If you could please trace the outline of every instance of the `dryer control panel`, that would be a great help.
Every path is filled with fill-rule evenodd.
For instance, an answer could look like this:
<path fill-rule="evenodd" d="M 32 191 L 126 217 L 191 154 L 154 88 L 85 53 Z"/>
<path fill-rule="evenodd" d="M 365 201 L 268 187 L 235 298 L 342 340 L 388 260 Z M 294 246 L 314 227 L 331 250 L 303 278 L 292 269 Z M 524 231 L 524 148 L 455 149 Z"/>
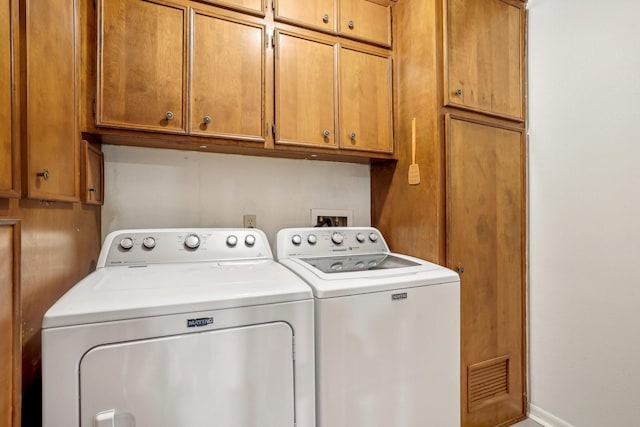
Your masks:
<path fill-rule="evenodd" d="M 106 238 L 96 267 L 131 265 L 161 264 L 183 262 L 203 262 L 248 259 L 274 259 L 266 235 L 259 229 L 202 228 L 191 229 L 157 229 L 123 230 L 112 232 Z"/>
<path fill-rule="evenodd" d="M 291 228 L 280 230 L 277 235 L 277 255 L 279 259 L 295 257 L 296 258 L 313 256 L 313 257 L 360 254 L 383 253 L 389 252 L 389 249 L 381 234 L 377 229 L 370 227 L 312 227 L 310 228 Z"/>

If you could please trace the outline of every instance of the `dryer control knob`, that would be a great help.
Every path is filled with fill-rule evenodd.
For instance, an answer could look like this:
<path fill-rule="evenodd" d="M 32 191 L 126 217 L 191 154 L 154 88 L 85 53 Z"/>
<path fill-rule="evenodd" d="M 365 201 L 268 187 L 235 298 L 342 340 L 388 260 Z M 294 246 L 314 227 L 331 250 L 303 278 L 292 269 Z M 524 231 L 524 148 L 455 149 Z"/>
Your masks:
<path fill-rule="evenodd" d="M 125 250 L 129 250 L 134 246 L 134 242 L 132 238 L 128 237 L 122 238 L 119 244 L 121 248 Z"/>
<path fill-rule="evenodd" d="M 358 242 L 363 243 L 365 240 L 365 235 L 361 233 L 357 233 L 356 238 Z"/>
<path fill-rule="evenodd" d="M 199 236 L 195 234 L 190 234 L 184 239 L 184 244 L 187 248 L 192 249 L 197 249 L 200 245 L 201 242 Z"/>
<path fill-rule="evenodd" d="M 143 246 L 147 249 L 152 249 L 156 246 L 156 242 L 155 238 L 151 237 L 145 237 L 143 241 Z"/>
<path fill-rule="evenodd" d="M 227 246 L 231 247 L 235 247 L 237 245 L 238 241 L 237 237 L 234 235 L 229 235 L 226 240 L 226 242 Z"/>
<path fill-rule="evenodd" d="M 343 243 L 344 237 L 343 235 L 337 232 L 336 232 L 332 234 L 331 239 L 335 244 L 339 245 Z"/>
<path fill-rule="evenodd" d="M 301 244 L 302 240 L 301 236 L 297 234 L 291 237 L 291 242 L 295 245 L 297 246 Z"/>
<path fill-rule="evenodd" d="M 310 234 L 307 238 L 308 243 L 312 245 L 315 245 L 317 243 L 317 239 L 316 235 L 312 234 Z"/>
<path fill-rule="evenodd" d="M 378 239 L 378 235 L 374 233 L 370 233 L 369 237 L 370 241 L 376 243 Z"/>
<path fill-rule="evenodd" d="M 250 234 L 245 237 L 245 245 L 251 247 L 255 245 L 256 241 L 256 239 L 254 235 Z"/>

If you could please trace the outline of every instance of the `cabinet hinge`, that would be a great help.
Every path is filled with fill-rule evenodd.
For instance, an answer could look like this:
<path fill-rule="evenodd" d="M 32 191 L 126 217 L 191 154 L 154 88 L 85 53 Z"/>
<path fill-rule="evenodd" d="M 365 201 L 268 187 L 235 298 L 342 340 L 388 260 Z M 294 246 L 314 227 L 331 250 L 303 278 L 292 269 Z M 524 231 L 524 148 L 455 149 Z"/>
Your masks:
<path fill-rule="evenodd" d="M 96 101 L 97 100 L 93 99 L 92 104 L 92 113 L 95 120 L 96 116 L 96 109 L 97 109 L 96 105 Z"/>
<path fill-rule="evenodd" d="M 275 3 L 276 0 L 272 0 L 272 11 L 275 11 L 276 8 Z"/>
<path fill-rule="evenodd" d="M 276 41 L 275 34 L 272 34 L 271 37 L 271 47 L 274 47 L 275 48 Z"/>
<path fill-rule="evenodd" d="M 275 121 L 272 125 L 272 134 L 275 138 L 276 132 L 276 126 Z"/>

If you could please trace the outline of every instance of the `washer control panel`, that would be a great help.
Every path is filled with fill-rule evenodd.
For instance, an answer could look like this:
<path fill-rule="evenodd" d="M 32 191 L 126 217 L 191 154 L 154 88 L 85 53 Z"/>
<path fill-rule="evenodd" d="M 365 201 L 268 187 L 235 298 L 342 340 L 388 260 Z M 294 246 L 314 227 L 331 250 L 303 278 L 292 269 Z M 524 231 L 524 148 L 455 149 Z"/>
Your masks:
<path fill-rule="evenodd" d="M 193 229 L 168 229 L 124 230 L 116 231 L 108 235 L 104 243 L 98 262 L 98 267 L 110 266 L 158 264 L 181 262 L 199 262 L 250 259 L 274 259 L 266 235 L 262 231 L 254 228 L 250 229 L 195 228 Z"/>
<path fill-rule="evenodd" d="M 280 230 L 277 235 L 277 258 L 320 256 L 328 256 L 342 253 L 347 254 L 364 254 L 390 252 L 381 234 L 377 229 L 370 227 L 314 227 L 310 228 L 291 228 Z"/>

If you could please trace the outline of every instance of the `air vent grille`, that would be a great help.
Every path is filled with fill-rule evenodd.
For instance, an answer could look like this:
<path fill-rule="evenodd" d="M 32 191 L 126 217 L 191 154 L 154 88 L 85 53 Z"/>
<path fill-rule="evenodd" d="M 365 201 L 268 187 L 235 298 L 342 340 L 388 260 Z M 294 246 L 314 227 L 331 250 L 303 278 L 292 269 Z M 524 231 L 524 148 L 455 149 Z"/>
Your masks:
<path fill-rule="evenodd" d="M 468 366 L 468 394 L 467 398 L 469 412 L 507 398 L 509 393 L 509 356 L 504 356 Z"/>

